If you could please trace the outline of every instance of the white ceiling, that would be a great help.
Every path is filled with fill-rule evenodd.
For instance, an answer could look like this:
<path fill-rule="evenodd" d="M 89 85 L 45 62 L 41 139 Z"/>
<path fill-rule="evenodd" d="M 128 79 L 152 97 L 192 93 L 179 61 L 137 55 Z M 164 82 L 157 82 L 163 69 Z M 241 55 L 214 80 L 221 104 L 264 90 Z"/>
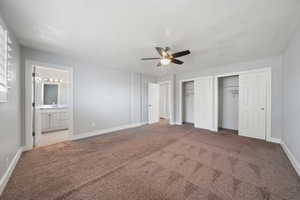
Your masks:
<path fill-rule="evenodd" d="M 193 70 L 225 64 L 250 60 L 280 54 L 285 48 L 289 39 L 300 19 L 298 13 L 300 9 L 300 0 L 171 0 L 92 0 L 0 0 L 1 13 L 21 43 L 25 46 L 57 53 L 73 56 L 99 64 L 99 66 L 131 70 L 154 74 L 160 74 L 171 70 L 175 71 Z M 181 59 L 186 63 L 181 67 L 173 64 L 164 69 L 155 67 L 157 61 L 140 61 L 140 57 L 157 57 L 154 46 L 170 46 L 175 51 L 190 49 L 192 54 Z"/>

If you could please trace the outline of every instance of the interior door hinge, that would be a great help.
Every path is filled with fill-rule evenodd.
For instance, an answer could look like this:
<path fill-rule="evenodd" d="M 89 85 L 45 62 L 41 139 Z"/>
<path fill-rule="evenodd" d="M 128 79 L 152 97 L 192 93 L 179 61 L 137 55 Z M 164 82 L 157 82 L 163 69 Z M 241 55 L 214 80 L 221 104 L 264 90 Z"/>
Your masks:
<path fill-rule="evenodd" d="M 36 77 L 36 73 L 32 73 L 32 77 Z"/>
<path fill-rule="evenodd" d="M 35 107 L 35 102 L 33 102 L 32 105 L 32 107 Z"/>
<path fill-rule="evenodd" d="M 35 132 L 32 132 L 32 136 L 35 136 Z"/>

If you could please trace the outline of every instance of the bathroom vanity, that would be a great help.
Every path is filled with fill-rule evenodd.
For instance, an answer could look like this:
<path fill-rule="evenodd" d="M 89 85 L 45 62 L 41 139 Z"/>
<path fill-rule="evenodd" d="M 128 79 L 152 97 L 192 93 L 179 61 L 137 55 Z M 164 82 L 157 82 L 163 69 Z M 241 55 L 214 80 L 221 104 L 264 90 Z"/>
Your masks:
<path fill-rule="evenodd" d="M 47 106 L 42 106 L 38 108 L 38 110 L 37 114 L 39 114 L 39 117 L 41 121 L 41 133 L 47 133 L 57 131 L 65 130 L 69 129 L 69 123 L 70 119 L 69 114 L 69 109 L 65 106 L 51 106 L 53 107 Z"/>

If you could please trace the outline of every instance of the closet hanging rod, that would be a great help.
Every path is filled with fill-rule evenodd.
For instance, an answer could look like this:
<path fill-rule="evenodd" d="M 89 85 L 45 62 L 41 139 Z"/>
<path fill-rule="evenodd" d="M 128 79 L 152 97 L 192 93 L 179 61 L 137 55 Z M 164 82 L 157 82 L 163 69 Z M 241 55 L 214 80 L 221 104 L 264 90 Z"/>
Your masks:
<path fill-rule="evenodd" d="M 238 86 L 225 86 L 222 88 L 229 88 L 236 87 L 240 87 Z"/>

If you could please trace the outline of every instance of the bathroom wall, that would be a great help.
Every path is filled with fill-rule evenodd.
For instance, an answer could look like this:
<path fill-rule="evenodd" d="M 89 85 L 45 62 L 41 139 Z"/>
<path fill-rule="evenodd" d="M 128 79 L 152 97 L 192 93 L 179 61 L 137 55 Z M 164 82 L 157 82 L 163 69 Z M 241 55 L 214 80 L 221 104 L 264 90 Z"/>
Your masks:
<path fill-rule="evenodd" d="M 49 81 L 45 81 L 45 79 L 49 79 L 49 78 L 53 79 L 53 83 L 59 85 L 59 96 L 58 100 L 59 100 L 58 104 L 61 105 L 65 105 L 69 104 L 69 101 L 68 101 L 70 85 L 69 80 L 70 80 L 69 76 L 69 72 L 67 71 L 60 70 L 48 68 L 40 66 L 36 67 L 37 78 L 36 83 L 36 106 L 44 105 L 43 104 L 43 84 L 48 82 L 49 84 Z M 54 83 L 55 79 L 60 80 L 63 82 L 58 82 Z"/>

